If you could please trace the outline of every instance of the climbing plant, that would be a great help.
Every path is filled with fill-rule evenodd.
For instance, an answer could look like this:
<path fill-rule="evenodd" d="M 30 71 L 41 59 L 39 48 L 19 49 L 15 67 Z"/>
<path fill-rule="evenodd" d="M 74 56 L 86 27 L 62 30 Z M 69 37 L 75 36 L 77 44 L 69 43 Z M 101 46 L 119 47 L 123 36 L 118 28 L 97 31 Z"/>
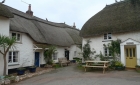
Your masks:
<path fill-rule="evenodd" d="M 104 43 L 104 46 L 108 48 L 111 53 L 111 57 L 112 56 L 114 61 L 116 61 L 116 57 L 119 57 L 120 55 L 120 45 L 121 41 L 122 40 L 118 39 L 116 40 L 110 41 L 112 42 L 107 45 L 107 47 Z"/>
<path fill-rule="evenodd" d="M 93 54 L 96 52 L 92 51 L 91 52 L 90 44 L 88 44 L 92 41 L 88 40 L 87 41 L 85 45 L 84 43 L 83 50 L 83 54 L 82 52 L 84 60 L 89 60 L 92 53 Z"/>
<path fill-rule="evenodd" d="M 55 53 L 56 49 L 56 47 L 55 46 L 51 46 L 46 50 L 44 52 L 44 59 L 46 63 L 47 64 L 51 65 L 53 63 L 52 59 L 52 55 Z"/>

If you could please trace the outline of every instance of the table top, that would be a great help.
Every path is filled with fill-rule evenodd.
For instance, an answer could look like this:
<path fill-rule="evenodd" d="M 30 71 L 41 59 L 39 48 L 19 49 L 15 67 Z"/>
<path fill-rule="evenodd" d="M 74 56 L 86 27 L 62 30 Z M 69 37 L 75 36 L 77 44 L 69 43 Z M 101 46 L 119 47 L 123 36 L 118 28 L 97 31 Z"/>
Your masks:
<path fill-rule="evenodd" d="M 90 61 L 84 61 L 87 62 L 95 62 L 104 63 L 108 63 L 110 61 L 94 61 L 88 60 Z"/>

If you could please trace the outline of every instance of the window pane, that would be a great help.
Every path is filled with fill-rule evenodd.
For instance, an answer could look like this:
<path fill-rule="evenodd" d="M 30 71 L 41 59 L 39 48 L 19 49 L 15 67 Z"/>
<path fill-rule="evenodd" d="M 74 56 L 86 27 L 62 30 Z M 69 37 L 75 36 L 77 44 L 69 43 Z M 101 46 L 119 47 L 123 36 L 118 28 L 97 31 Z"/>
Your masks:
<path fill-rule="evenodd" d="M 104 39 L 107 39 L 107 34 L 104 34 Z"/>
<path fill-rule="evenodd" d="M 110 33 L 108 33 L 108 39 L 112 39 L 112 34 Z"/>
<path fill-rule="evenodd" d="M 132 57 L 132 49 L 130 47 L 130 57 Z"/>
<path fill-rule="evenodd" d="M 16 33 L 12 33 L 12 37 L 16 37 Z"/>
<path fill-rule="evenodd" d="M 18 62 L 18 51 L 14 51 L 16 52 L 9 52 L 8 64 L 9 63 L 13 63 Z"/>
<path fill-rule="evenodd" d="M 11 55 L 11 52 L 9 52 L 9 55 Z"/>
<path fill-rule="evenodd" d="M 20 41 L 20 34 L 17 34 L 17 41 Z"/>
<path fill-rule="evenodd" d="M 53 56 L 53 60 L 57 60 L 57 53 L 54 53 Z"/>
<path fill-rule="evenodd" d="M 8 63 L 12 63 L 12 58 L 13 57 L 9 56 Z"/>
<path fill-rule="evenodd" d="M 108 49 L 109 55 L 110 57 L 111 55 L 111 50 Z"/>
<path fill-rule="evenodd" d="M 107 55 L 107 48 L 104 48 L 104 51 L 106 57 Z"/>
<path fill-rule="evenodd" d="M 135 57 L 135 48 L 133 48 L 133 57 Z"/>
<path fill-rule="evenodd" d="M 128 47 L 126 50 L 126 56 L 128 57 L 129 56 L 128 53 Z"/>

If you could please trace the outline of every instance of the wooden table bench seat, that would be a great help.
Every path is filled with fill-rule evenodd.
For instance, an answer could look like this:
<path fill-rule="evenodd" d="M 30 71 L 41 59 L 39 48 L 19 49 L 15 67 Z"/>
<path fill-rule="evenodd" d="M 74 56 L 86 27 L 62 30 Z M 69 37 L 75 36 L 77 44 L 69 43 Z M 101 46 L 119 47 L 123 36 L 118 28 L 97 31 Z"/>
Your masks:
<path fill-rule="evenodd" d="M 105 73 L 105 69 L 109 67 L 108 66 L 109 61 L 85 61 L 86 63 L 87 64 L 82 66 L 85 68 L 85 72 L 87 67 L 96 68 L 103 68 L 103 73 Z"/>

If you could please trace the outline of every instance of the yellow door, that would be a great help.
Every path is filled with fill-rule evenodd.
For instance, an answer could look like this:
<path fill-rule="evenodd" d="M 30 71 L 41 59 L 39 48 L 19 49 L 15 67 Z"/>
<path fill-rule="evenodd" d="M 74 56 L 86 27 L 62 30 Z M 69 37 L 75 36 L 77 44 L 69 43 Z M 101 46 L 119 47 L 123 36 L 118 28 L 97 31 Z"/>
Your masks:
<path fill-rule="evenodd" d="M 125 48 L 126 60 L 126 67 L 131 68 L 135 68 L 135 67 L 137 63 L 136 51 L 136 47 L 127 47 Z"/>

